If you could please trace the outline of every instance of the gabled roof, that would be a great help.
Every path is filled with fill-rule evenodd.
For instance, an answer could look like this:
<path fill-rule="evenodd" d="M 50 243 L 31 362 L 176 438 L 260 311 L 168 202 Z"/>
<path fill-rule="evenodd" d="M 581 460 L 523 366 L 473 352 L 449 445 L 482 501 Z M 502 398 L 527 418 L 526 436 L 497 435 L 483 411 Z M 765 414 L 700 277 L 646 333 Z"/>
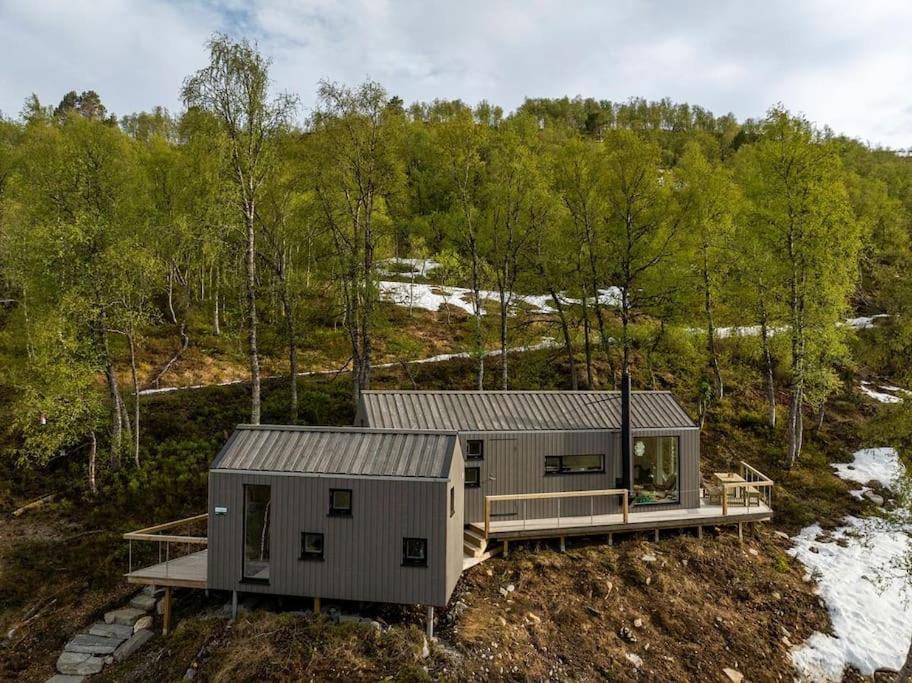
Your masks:
<path fill-rule="evenodd" d="M 455 432 L 435 431 L 413 431 L 328 427 L 307 427 L 272 425 L 239 425 L 234 433 L 212 464 L 210 470 L 236 470 L 331 475 L 352 475 L 382 477 L 448 478 L 456 440 Z"/>
<path fill-rule="evenodd" d="M 418 429 L 442 429 L 466 432 L 479 431 L 519 431 L 585 429 L 602 429 L 619 430 L 621 426 L 621 394 L 616 391 L 363 391 L 361 402 L 362 415 L 367 425 L 377 428 Z M 696 428 L 695 424 L 670 391 L 636 391 L 631 393 L 631 420 L 633 429 L 664 428 Z"/>

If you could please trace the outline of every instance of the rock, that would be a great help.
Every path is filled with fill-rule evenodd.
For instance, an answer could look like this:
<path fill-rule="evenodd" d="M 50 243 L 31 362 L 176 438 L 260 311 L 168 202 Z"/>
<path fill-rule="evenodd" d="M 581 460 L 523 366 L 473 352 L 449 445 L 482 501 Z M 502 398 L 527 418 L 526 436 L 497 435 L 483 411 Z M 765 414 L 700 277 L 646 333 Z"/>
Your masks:
<path fill-rule="evenodd" d="M 778 601 L 782 599 L 781 593 L 777 592 L 773 592 L 771 596 L 774 600 Z"/>
<path fill-rule="evenodd" d="M 500 587 L 499 590 L 499 592 L 502 597 L 506 597 L 508 595 L 508 591 L 504 587 Z"/>
<path fill-rule="evenodd" d="M 113 655 L 109 655 L 104 658 L 104 662 L 106 666 L 110 665 L 114 663 L 114 660 Z"/>
<path fill-rule="evenodd" d="M 192 667 L 187 669 L 182 679 L 186 681 L 191 681 L 195 679 L 197 669 Z"/>
<path fill-rule="evenodd" d="M 103 623 L 97 623 L 89 628 L 89 634 L 99 636 L 114 638 L 118 638 L 121 640 L 125 640 L 133 634 L 133 629 L 131 626 L 113 623 L 109 624 Z"/>
<path fill-rule="evenodd" d="M 78 653 L 96 655 L 105 655 L 112 654 L 123 641 L 122 639 L 91 635 L 92 634 L 78 634 L 64 646 L 64 651 Z"/>
<path fill-rule="evenodd" d="M 786 648 L 790 649 L 792 648 L 792 644 L 788 637 L 787 636 L 783 636 L 781 640 L 783 644 Z"/>
<path fill-rule="evenodd" d="M 420 655 L 421 659 L 427 659 L 430 655 L 429 644 L 426 637 L 423 637 L 421 654 Z"/>
<path fill-rule="evenodd" d="M 776 536 L 785 540 L 791 540 L 788 534 L 778 530 L 774 530 L 773 533 Z"/>
<path fill-rule="evenodd" d="M 56 674 L 48 679 L 45 683 L 82 683 L 86 680 L 86 676 L 78 675 Z"/>
<path fill-rule="evenodd" d="M 507 625 L 507 621 L 503 616 L 499 616 L 498 619 L 498 621 L 501 626 L 505 626 Z"/>
<path fill-rule="evenodd" d="M 884 506 L 884 497 L 869 490 L 863 494 L 866 499 L 878 506 Z"/>
<path fill-rule="evenodd" d="M 811 552 L 817 554 L 819 554 L 819 549 L 815 546 L 809 546 L 810 553 Z"/>
<path fill-rule="evenodd" d="M 608 582 L 607 580 L 605 586 L 606 590 L 606 595 L 610 594 L 614 588 L 613 583 L 609 580 Z"/>
<path fill-rule="evenodd" d="M 63 674 L 67 674 L 79 676 L 89 676 L 100 672 L 104 665 L 103 659 L 90 654 L 70 652 L 64 651 L 58 658 L 56 665 L 58 671 Z"/>
<path fill-rule="evenodd" d="M 647 576 L 645 580 L 645 582 L 647 586 L 651 584 L 652 580 L 652 578 L 651 576 Z"/>
<path fill-rule="evenodd" d="M 511 593 L 515 591 L 515 586 L 512 584 L 508 584 L 510 585 L 507 585 L 506 589 L 508 593 Z"/>
<path fill-rule="evenodd" d="M 655 563 L 657 560 L 656 555 L 649 553 L 642 555 L 641 560 L 644 562 L 651 563 Z"/>
<path fill-rule="evenodd" d="M 643 627 L 643 620 L 640 618 L 636 618 L 633 623 L 635 628 L 639 629 Z"/>
<path fill-rule="evenodd" d="M 728 679 L 732 683 L 742 683 L 744 677 L 740 672 L 734 669 L 730 668 L 724 668 L 723 672 Z"/>
<path fill-rule="evenodd" d="M 145 611 L 132 607 L 127 607 L 107 612 L 104 617 L 105 624 L 111 624 L 113 623 L 125 625 L 132 627 L 138 619 L 144 615 Z"/>
<path fill-rule="evenodd" d="M 590 605 L 586 605 L 585 608 L 588 612 L 594 616 L 601 616 L 601 611 L 596 608 L 595 607 Z"/>
<path fill-rule="evenodd" d="M 629 628 L 625 627 L 621 627 L 618 632 L 619 637 L 627 642 L 632 643 L 637 643 L 637 637 Z"/>
<path fill-rule="evenodd" d="M 155 613 L 160 616 L 164 613 L 164 599 L 158 599 L 155 606 Z"/>
<path fill-rule="evenodd" d="M 541 623 L 541 619 L 539 616 L 534 613 L 530 611 L 530 612 L 526 613 L 529 620 L 536 624 L 540 624 Z"/>
<path fill-rule="evenodd" d="M 114 653 L 114 657 L 117 662 L 121 662 L 138 650 L 153 636 L 152 630 L 140 630 L 123 643 Z"/>
<path fill-rule="evenodd" d="M 641 657 L 634 653 L 625 653 L 625 657 L 635 668 L 639 669 L 643 665 L 643 661 Z"/>
<path fill-rule="evenodd" d="M 145 586 L 140 593 L 158 598 L 164 595 L 165 590 L 162 588 L 156 588 L 152 586 Z"/>
<path fill-rule="evenodd" d="M 144 629 L 151 629 L 153 624 L 153 617 L 149 615 L 146 615 L 137 620 L 133 627 L 133 633 L 137 632 Z"/>
<path fill-rule="evenodd" d="M 755 557 L 759 555 L 759 552 L 754 548 L 749 548 L 748 550 L 749 554 L 750 554 Z"/>
<path fill-rule="evenodd" d="M 130 606 L 147 612 L 155 608 L 157 600 L 155 596 L 146 594 L 141 592 L 132 598 L 130 602 Z"/>

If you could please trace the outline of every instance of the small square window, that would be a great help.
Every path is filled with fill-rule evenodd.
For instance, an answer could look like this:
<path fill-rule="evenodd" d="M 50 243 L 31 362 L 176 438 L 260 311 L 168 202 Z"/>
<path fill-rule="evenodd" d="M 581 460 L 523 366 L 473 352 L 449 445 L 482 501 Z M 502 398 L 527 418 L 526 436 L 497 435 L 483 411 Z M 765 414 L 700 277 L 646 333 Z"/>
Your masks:
<path fill-rule="evenodd" d="M 403 557 L 402 564 L 405 566 L 427 566 L 427 539 L 421 538 L 403 538 Z"/>
<path fill-rule="evenodd" d="M 473 460 L 479 460 L 484 458 L 484 441 L 475 439 L 477 440 L 467 440 L 466 445 L 466 459 Z"/>
<path fill-rule="evenodd" d="M 333 516 L 352 516 L 352 493 L 351 489 L 330 489 L 330 507 L 329 514 Z"/>
<path fill-rule="evenodd" d="M 301 534 L 302 543 L 301 560 L 324 560 L 324 533 L 305 532 Z"/>
<path fill-rule="evenodd" d="M 480 467 L 465 467 L 465 487 L 480 487 Z"/>

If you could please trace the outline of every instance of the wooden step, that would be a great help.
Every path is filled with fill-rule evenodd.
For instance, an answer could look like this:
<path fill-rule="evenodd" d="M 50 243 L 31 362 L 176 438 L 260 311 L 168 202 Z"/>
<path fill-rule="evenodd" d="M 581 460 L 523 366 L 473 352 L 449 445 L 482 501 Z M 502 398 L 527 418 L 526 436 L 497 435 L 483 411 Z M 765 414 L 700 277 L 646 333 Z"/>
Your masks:
<path fill-rule="evenodd" d="M 465 556 L 477 558 L 482 556 L 486 553 L 483 549 L 472 546 L 465 542 L 463 546 Z"/>
<path fill-rule="evenodd" d="M 468 526 L 464 531 L 464 539 L 466 543 L 469 543 L 479 548 L 483 548 L 488 544 L 482 533 Z"/>

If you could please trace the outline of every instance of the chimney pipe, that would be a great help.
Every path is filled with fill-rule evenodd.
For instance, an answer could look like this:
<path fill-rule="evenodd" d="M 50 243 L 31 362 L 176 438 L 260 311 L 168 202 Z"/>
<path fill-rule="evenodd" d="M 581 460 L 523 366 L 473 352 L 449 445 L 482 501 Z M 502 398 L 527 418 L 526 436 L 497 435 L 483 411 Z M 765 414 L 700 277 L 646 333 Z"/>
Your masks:
<path fill-rule="evenodd" d="M 631 393 L 631 380 L 628 372 L 624 372 L 622 376 L 621 395 L 621 432 L 622 476 L 623 488 L 627 488 L 629 497 L 633 497 L 632 482 L 632 463 L 631 459 L 632 449 L 632 430 L 630 409 Z"/>

